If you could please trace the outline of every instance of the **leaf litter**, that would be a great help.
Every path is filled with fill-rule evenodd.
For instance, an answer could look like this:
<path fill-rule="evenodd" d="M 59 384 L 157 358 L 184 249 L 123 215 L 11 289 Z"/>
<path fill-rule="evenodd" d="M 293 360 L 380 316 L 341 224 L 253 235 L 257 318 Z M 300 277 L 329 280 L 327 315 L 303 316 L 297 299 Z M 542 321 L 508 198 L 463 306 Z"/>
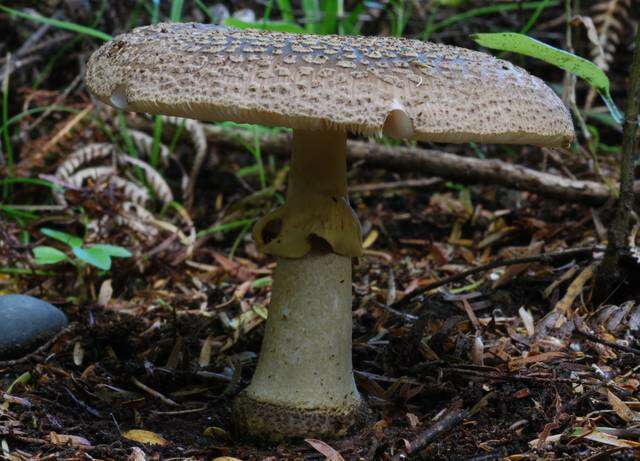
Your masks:
<path fill-rule="evenodd" d="M 24 360 L 0 362 L 0 434 L 3 456 L 9 459 L 169 459 L 268 460 L 283 459 L 382 460 L 413 456 L 429 459 L 631 459 L 638 454 L 640 401 L 640 300 L 631 280 L 600 306 L 593 303 L 592 292 L 607 211 L 492 186 L 465 185 L 351 165 L 352 201 L 362 222 L 367 251 L 354 270 L 354 364 L 357 383 L 372 408 L 373 419 L 360 431 L 337 441 L 312 439 L 260 446 L 232 430 L 231 400 L 248 382 L 254 369 L 268 310 L 273 259 L 258 254 L 246 231 L 255 218 L 276 204 L 284 191 L 286 158 L 264 151 L 272 186 L 262 190 L 252 174 L 252 158 L 247 152 L 220 142 L 197 122 L 168 119 L 153 161 L 152 122 L 141 116 L 124 116 L 140 158 L 131 160 L 124 143 L 111 138 L 113 115 L 97 110 L 80 90 L 65 92 L 27 89 L 18 96 L 25 107 L 65 103 L 76 112 L 26 116 L 19 124 L 33 136 L 19 140 L 20 156 L 15 171 L 22 177 L 40 178 L 66 187 L 62 197 L 54 187 L 55 204 L 34 221 L 0 220 L 0 266 L 19 270 L 14 274 L 0 273 L 0 293 L 19 291 L 45 297 L 65 309 L 75 326 Z M 77 275 L 69 265 L 43 275 L 32 267 L 31 245 L 20 238 L 25 232 L 33 236 L 50 221 L 89 242 L 105 242 L 131 249 L 134 259 L 116 261 L 109 274 L 87 273 L 89 299 L 77 304 Z M 589 179 L 615 175 L 615 161 L 599 158 L 598 172 L 585 156 L 556 153 L 542 159 L 533 148 L 522 148 L 522 162 L 536 168 L 544 161 L 547 172 Z M 27 203 L 35 188 L 15 188 L 14 203 Z M 496 148 L 489 146 L 483 155 L 498 156 Z M 510 264 L 483 267 L 499 260 Z M 175 198 L 185 207 L 170 205 Z M 84 155 L 92 149 L 101 155 Z"/>

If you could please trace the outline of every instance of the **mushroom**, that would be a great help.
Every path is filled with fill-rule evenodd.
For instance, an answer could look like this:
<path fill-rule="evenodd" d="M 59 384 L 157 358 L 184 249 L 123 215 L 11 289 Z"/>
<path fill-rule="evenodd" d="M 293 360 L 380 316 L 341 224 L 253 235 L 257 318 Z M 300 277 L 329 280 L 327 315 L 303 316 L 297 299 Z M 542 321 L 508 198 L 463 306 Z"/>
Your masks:
<path fill-rule="evenodd" d="M 439 142 L 470 142 L 528 144 L 540 146 L 567 146 L 574 134 L 570 115 L 560 99 L 542 81 L 510 63 L 480 52 L 454 47 L 398 38 L 318 36 L 231 29 L 198 24 L 160 24 L 136 29 L 105 44 L 90 57 L 85 81 L 96 98 L 120 109 L 214 121 L 231 121 L 293 128 L 293 151 L 285 205 L 262 218 L 255 226 L 253 236 L 261 250 L 276 257 L 271 303 L 261 353 L 252 382 L 235 400 L 234 410 L 237 427 L 244 432 L 272 439 L 300 436 L 339 436 L 364 419 L 368 411 L 354 383 L 351 354 L 351 260 L 362 255 L 360 224 L 348 201 L 346 147 L 347 133 Z"/>

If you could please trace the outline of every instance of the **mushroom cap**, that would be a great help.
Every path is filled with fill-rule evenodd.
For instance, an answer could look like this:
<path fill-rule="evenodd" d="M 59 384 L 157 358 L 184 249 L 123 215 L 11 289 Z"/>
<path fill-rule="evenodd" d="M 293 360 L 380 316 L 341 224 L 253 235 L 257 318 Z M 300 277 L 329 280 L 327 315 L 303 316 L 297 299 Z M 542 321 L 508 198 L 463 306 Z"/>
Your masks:
<path fill-rule="evenodd" d="M 396 136 L 426 141 L 459 143 L 468 142 L 527 144 L 543 146 L 567 146 L 574 135 L 570 114 L 560 99 L 544 82 L 511 63 L 483 53 L 462 48 L 407 39 L 382 37 L 322 36 L 235 29 L 192 23 L 173 23 L 139 27 L 105 44 L 90 57 L 85 81 L 93 94 L 104 102 L 122 109 L 211 121 L 234 121 L 309 130 L 344 130 L 373 136 L 388 131 Z M 401 128 L 385 130 L 385 121 Z"/>

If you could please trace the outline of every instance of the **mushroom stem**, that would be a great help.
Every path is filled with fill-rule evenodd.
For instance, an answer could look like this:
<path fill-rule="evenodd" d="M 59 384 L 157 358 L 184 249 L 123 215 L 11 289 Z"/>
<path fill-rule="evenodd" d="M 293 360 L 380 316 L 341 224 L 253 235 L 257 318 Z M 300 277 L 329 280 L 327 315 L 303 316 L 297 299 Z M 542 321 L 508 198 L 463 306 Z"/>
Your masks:
<path fill-rule="evenodd" d="M 347 136 L 345 132 L 333 131 L 316 131 L 294 130 L 292 142 L 292 156 L 287 194 L 287 200 L 295 200 L 308 194 L 313 193 L 338 198 L 347 197 Z"/>
<path fill-rule="evenodd" d="M 328 132 L 318 134 L 294 131 L 294 147 L 286 205 L 263 219 L 254 231 L 259 242 L 270 227 L 274 235 L 266 241 L 265 250 L 278 256 L 266 329 L 258 364 L 250 386 L 239 395 L 235 403 L 235 418 L 238 431 L 274 440 L 290 437 L 324 436 L 329 437 L 341 435 L 364 418 L 366 407 L 356 388 L 353 374 L 351 352 L 352 319 L 351 300 L 351 256 L 361 248 L 359 224 L 347 201 L 346 148 L 346 134 Z M 335 250 L 345 248 L 339 241 L 349 231 L 346 241 L 352 246 L 343 254 Z M 269 246 L 269 242 L 286 241 L 290 246 Z M 295 248 L 295 257 L 288 256 L 290 249 Z M 335 219 L 327 228 L 327 220 Z M 277 227 L 273 223 L 277 220 L 281 221 Z M 305 246 L 297 247 L 301 240 Z"/>
<path fill-rule="evenodd" d="M 311 253 L 300 259 L 279 258 L 275 272 L 272 299 L 259 361 L 250 386 L 240 394 L 235 403 L 235 418 L 239 432 L 275 440 L 290 437 L 324 436 L 331 437 L 342 435 L 361 420 L 365 412 L 365 406 L 356 388 L 353 376 L 351 353 L 351 258 L 314 248 Z"/>
<path fill-rule="evenodd" d="M 347 192 L 347 154 L 346 133 L 338 131 L 319 131 L 293 130 L 293 150 L 286 204 L 263 217 L 254 227 L 253 236 L 260 250 L 266 253 L 287 258 L 300 258 L 309 252 L 313 238 L 319 238 L 328 243 L 334 253 L 346 256 L 360 256 L 362 251 L 360 224 L 349 204 Z"/>

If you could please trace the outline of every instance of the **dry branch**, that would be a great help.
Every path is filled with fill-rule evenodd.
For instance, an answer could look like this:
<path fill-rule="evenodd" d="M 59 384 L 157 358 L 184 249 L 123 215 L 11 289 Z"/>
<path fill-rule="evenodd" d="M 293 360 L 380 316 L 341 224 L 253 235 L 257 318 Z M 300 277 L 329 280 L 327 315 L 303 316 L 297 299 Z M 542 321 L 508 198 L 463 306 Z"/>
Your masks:
<path fill-rule="evenodd" d="M 437 150 L 414 147 L 390 147 L 371 142 L 351 140 L 348 144 L 348 157 L 351 162 L 361 162 L 368 166 L 399 171 L 409 171 L 422 173 L 431 177 L 435 176 L 472 183 L 496 184 L 514 189 L 528 191 L 550 198 L 594 204 L 603 204 L 614 197 L 613 192 L 604 184 L 598 182 L 571 179 L 537 171 L 523 166 L 492 159 L 483 160 L 461 156 Z M 241 129 L 225 128 L 214 125 L 205 125 L 206 133 L 220 143 L 238 148 L 253 142 L 253 133 Z M 261 135 L 261 146 L 264 151 L 283 154 L 289 154 L 291 142 L 289 134 Z M 636 195 L 640 195 L 640 182 L 636 182 L 634 188 Z"/>

